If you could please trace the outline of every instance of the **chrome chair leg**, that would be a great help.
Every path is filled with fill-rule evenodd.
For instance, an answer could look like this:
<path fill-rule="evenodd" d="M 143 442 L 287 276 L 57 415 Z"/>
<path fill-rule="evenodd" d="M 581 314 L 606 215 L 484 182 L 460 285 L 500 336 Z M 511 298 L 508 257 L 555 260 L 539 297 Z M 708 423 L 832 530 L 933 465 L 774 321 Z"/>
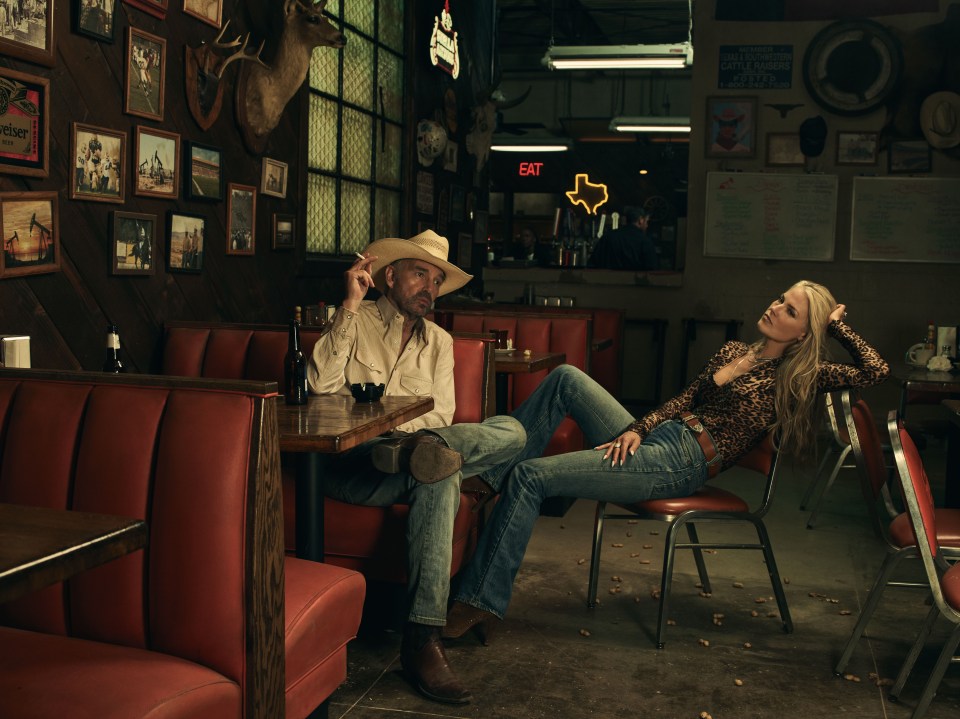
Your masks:
<path fill-rule="evenodd" d="M 885 559 L 874 583 L 871 587 L 857 622 L 834 670 L 837 675 L 842 674 L 871 618 L 878 605 L 889 578 L 904 556 L 902 553 L 890 553 Z"/>
<path fill-rule="evenodd" d="M 605 514 L 605 502 L 598 502 L 596 511 L 594 532 L 591 556 L 587 603 L 588 608 L 592 608 L 596 606 L 600 560 L 600 555 L 602 546 L 603 526 Z"/>
<path fill-rule="evenodd" d="M 664 649 L 664 638 L 668 618 L 667 613 L 672 583 L 675 555 L 675 533 L 679 528 L 679 524 L 686 524 L 682 516 L 670 524 L 666 533 L 659 603 L 656 642 L 657 649 Z"/>
<path fill-rule="evenodd" d="M 692 549 L 701 585 L 702 591 L 708 593 L 712 592 L 710 583 L 703 558 L 702 550 L 698 546 L 694 546 Z M 688 535 L 692 544 L 697 545 L 700 543 L 696 528 L 693 522 L 686 523 Z"/>
<path fill-rule="evenodd" d="M 769 535 L 763 521 L 755 518 L 752 522 L 756 529 L 767 568 L 775 598 L 777 602 L 784 632 L 793 633 L 793 624 L 782 583 L 776 563 Z"/>
<path fill-rule="evenodd" d="M 928 613 L 919 631 L 915 641 L 901 668 L 893 687 L 888 695 L 891 701 L 897 701 L 906 681 L 909 676 L 922 649 L 927 640 L 940 613 L 939 609 L 935 604 Z"/>
<path fill-rule="evenodd" d="M 836 452 L 836 448 L 832 447 L 825 452 L 824 456 L 806 490 L 800 502 L 799 509 L 802 511 L 806 510 L 810 499 L 819 483 L 827 464 Z"/>
<path fill-rule="evenodd" d="M 955 625 L 951 635 L 946 641 L 935 665 L 926 683 L 920 698 L 915 707 L 911 719 L 919 719 L 924 715 L 932 700 L 947 668 L 951 662 L 955 651 L 960 643 L 960 625 Z"/>
<path fill-rule="evenodd" d="M 832 487 L 841 469 L 853 465 L 845 465 L 844 463 L 853 448 L 848 444 L 841 452 L 832 471 L 830 476 L 818 496 L 814 503 L 813 508 L 806 525 L 808 529 L 812 529 L 822 501 Z"/>

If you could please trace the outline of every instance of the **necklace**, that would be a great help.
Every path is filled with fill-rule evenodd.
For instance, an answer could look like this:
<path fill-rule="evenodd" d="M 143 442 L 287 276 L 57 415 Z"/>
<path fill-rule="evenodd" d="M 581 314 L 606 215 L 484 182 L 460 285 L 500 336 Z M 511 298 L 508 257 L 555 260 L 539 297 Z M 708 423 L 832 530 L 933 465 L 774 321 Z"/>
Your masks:
<path fill-rule="evenodd" d="M 777 358 L 769 357 L 761 357 L 757 356 L 754 350 L 750 350 L 742 356 L 733 367 L 732 375 L 736 376 L 739 368 L 745 360 L 749 359 L 751 365 L 767 363 L 774 361 Z M 750 368 L 745 369 L 745 373 L 749 371 Z"/>

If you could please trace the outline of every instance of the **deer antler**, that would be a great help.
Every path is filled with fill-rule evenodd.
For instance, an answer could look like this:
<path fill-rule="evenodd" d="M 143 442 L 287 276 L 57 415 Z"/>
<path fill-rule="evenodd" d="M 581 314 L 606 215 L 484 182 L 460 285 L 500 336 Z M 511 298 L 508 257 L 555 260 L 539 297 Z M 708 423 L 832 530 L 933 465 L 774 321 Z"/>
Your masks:
<path fill-rule="evenodd" d="M 221 78 L 226 67 L 235 60 L 242 60 L 255 61 L 264 67 L 269 69 L 269 66 L 260 58 L 260 54 L 263 50 L 265 45 L 265 39 L 261 42 L 259 47 L 255 53 L 251 54 L 247 52 L 247 48 L 250 37 L 249 31 L 244 37 L 241 44 L 240 35 L 232 42 L 221 44 L 217 44 L 217 42 L 223 34 L 223 30 L 214 41 L 214 46 L 219 47 L 230 48 L 239 46 L 239 49 L 224 59 L 216 73 L 217 77 Z"/>

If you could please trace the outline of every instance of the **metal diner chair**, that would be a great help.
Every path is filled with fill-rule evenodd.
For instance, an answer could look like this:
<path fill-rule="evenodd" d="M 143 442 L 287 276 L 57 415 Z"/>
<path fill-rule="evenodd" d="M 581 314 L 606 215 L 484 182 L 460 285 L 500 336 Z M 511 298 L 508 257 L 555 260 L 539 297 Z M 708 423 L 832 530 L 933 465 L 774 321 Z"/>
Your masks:
<path fill-rule="evenodd" d="M 669 524 L 665 541 L 656 642 L 658 650 L 663 648 L 675 553 L 677 549 L 692 549 L 703 591 L 711 592 L 710 584 L 702 554 L 702 549 L 753 549 L 762 551 L 778 606 L 784 631 L 792 633 L 793 625 L 768 534 L 763 518 L 771 506 L 778 463 L 778 455 L 773 445 L 772 437 L 768 436 L 739 461 L 737 465 L 763 474 L 766 480 L 760 505 L 752 511 L 747 502 L 733 492 L 707 484 L 688 497 L 649 500 L 629 505 L 616 505 L 629 513 L 607 513 L 605 502 L 598 502 L 594 529 L 587 603 L 590 608 L 595 607 L 604 519 L 645 519 L 663 521 Z M 696 525 L 705 522 L 746 522 L 753 525 L 758 535 L 758 543 L 707 542 L 699 540 Z M 678 541 L 680 528 L 686 528 L 689 542 Z"/>
<path fill-rule="evenodd" d="M 919 555 L 907 512 L 900 513 L 890 521 L 882 516 L 888 512 L 888 499 L 884 497 L 888 474 L 878 429 L 868 405 L 862 398 L 852 402 L 850 390 L 843 390 L 840 400 L 860 479 L 861 487 L 875 531 L 886 543 L 887 555 L 870 590 L 857 622 L 835 668 L 836 673 L 842 674 L 879 603 L 886 586 L 926 588 L 926 583 L 890 581 L 894 571 L 903 559 L 915 559 Z M 955 561 L 960 559 L 960 509 L 936 509 L 937 540 L 945 558 Z"/>
<path fill-rule="evenodd" d="M 812 495 L 818 485 L 826 467 L 831 459 L 835 458 L 829 477 L 817 496 L 806 525 L 808 529 L 812 528 L 821 503 L 831 488 L 841 469 L 854 468 L 855 464 L 847 461 L 851 451 L 850 439 L 847 434 L 845 425 L 839 420 L 837 416 L 841 409 L 834 397 L 834 393 L 828 393 L 826 397 L 826 413 L 833 443 L 824 456 L 801 501 L 800 509 L 805 510 Z"/>
<path fill-rule="evenodd" d="M 937 619 L 942 616 L 953 625 L 914 709 L 911 719 L 919 719 L 926 713 L 948 665 L 960 658 L 952 656 L 960 643 L 960 564 L 949 565 L 938 541 L 937 517 L 930 487 L 919 453 L 897 412 L 892 410 L 888 417 L 888 429 L 910 525 L 917 541 L 917 549 L 923 563 L 929 586 L 933 596 L 933 604 L 903 665 L 890 694 L 891 700 L 897 700 L 910 673 Z"/>

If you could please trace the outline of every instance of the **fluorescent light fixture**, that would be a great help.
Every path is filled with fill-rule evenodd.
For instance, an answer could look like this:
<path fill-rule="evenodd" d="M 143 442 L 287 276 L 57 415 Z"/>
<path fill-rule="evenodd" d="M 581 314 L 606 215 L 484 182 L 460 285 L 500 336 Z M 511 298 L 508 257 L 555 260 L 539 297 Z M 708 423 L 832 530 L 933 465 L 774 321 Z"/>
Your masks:
<path fill-rule="evenodd" d="M 565 139 L 533 139 L 525 140 L 521 138 L 515 139 L 494 139 L 491 146 L 491 151 L 504 152 L 561 152 L 570 150 L 570 141 Z"/>
<path fill-rule="evenodd" d="M 651 117 L 616 117 L 612 119 L 609 128 L 619 132 L 652 133 L 691 133 L 690 117 Z"/>
<path fill-rule="evenodd" d="M 688 42 L 672 44 L 646 45 L 574 46 L 553 46 L 548 49 L 542 61 L 549 69 L 578 70 L 591 69 L 681 69 L 691 66 L 693 62 L 693 46 Z"/>

